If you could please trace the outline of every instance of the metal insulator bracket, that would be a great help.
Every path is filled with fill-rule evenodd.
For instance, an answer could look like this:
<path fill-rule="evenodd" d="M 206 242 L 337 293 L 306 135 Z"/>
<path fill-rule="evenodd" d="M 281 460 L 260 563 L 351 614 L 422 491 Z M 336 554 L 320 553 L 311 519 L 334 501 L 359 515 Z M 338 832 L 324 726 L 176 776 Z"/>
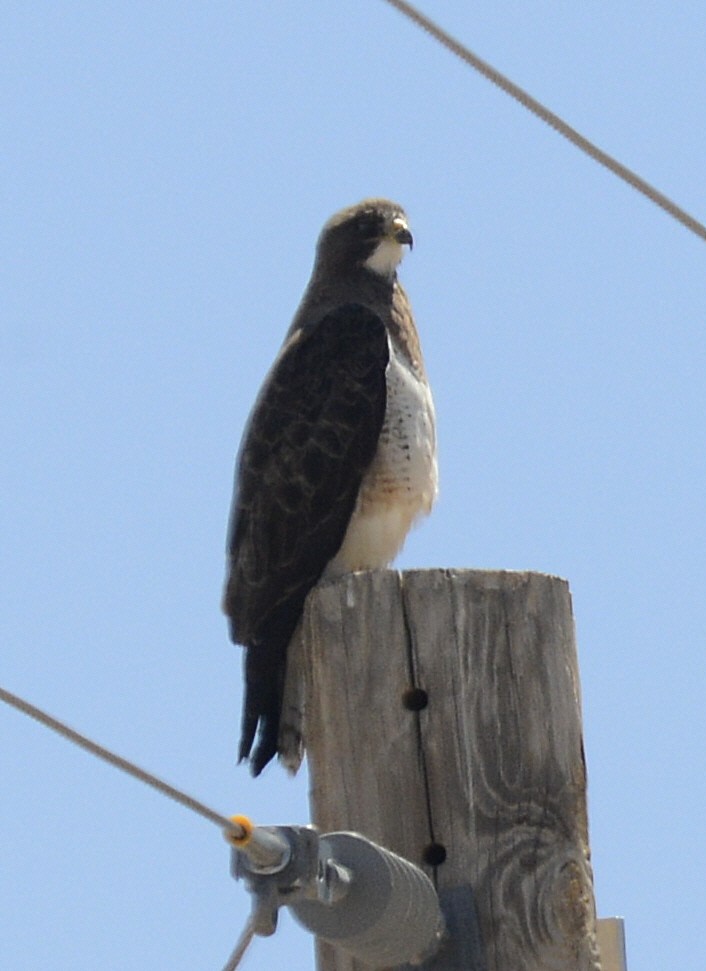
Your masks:
<path fill-rule="evenodd" d="M 257 935 L 268 936 L 275 932 L 279 906 L 288 905 L 296 919 L 314 934 L 339 946 L 374 967 L 388 967 L 410 962 L 418 963 L 437 950 L 443 934 L 444 923 L 435 889 L 429 877 L 417 866 L 355 833 L 333 833 L 320 836 L 314 827 L 278 826 L 254 828 L 246 843 L 233 849 L 231 869 L 235 878 L 244 880 L 253 897 L 252 922 Z"/>

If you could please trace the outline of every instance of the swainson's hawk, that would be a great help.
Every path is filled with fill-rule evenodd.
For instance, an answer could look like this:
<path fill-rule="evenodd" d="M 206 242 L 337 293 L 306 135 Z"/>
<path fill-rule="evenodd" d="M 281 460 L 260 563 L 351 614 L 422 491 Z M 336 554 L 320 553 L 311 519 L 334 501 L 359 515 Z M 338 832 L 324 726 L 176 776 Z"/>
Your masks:
<path fill-rule="evenodd" d="M 415 518 L 429 511 L 438 491 L 434 410 L 411 308 L 396 272 L 405 245 L 412 246 L 412 237 L 403 208 L 384 199 L 370 199 L 335 214 L 320 233 L 312 276 L 281 349 L 261 389 L 245 430 L 237 462 L 235 491 L 228 530 L 226 584 L 223 604 L 233 642 L 245 645 L 245 696 L 239 757 L 248 759 L 258 730 L 250 767 L 256 776 L 278 751 L 278 739 L 288 645 L 303 611 L 306 596 L 320 578 L 351 571 L 384 567 L 397 555 Z"/>

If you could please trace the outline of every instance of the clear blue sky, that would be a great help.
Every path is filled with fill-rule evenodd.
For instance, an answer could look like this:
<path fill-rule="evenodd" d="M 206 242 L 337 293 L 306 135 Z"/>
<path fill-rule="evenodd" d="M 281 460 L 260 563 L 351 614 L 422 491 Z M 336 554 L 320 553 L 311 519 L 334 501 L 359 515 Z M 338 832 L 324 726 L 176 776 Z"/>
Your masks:
<path fill-rule="evenodd" d="M 2 233 L 0 367 L 1 488 L 0 682 L 224 812 L 246 812 L 259 822 L 308 822 L 307 781 L 273 767 L 257 782 L 234 763 L 240 704 L 240 652 L 228 643 L 219 603 L 233 460 L 243 423 L 308 277 L 316 234 L 329 213 L 368 194 L 389 195 L 406 205 L 416 240 L 402 271 L 422 332 L 439 417 L 441 494 L 435 513 L 412 535 L 397 565 L 536 569 L 566 576 L 573 591 L 582 679 L 593 860 L 599 913 L 626 917 L 630 971 L 703 971 L 706 563 L 706 298 L 705 245 L 538 122 L 378 0 L 182 3 L 6 2 L 0 32 Z M 9 971 L 219 970 L 243 925 L 250 898 L 229 876 L 227 849 L 216 829 L 3 707 L 0 712 L 2 866 L 0 870 L 0 967 Z M 704 48 L 706 8 L 701 0 L 576 4 L 428 0 L 424 8 L 485 58 L 700 218 L 706 218 Z M 310 939 L 285 916 L 275 939 L 255 942 L 245 969 L 314 968 Z"/>

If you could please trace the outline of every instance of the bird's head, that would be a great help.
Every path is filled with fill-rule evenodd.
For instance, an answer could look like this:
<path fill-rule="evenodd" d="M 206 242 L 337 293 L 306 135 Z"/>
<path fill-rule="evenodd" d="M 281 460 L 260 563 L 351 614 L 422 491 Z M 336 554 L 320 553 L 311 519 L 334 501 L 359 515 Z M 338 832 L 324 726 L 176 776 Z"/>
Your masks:
<path fill-rule="evenodd" d="M 382 199 L 369 199 L 340 211 L 330 218 L 324 226 L 320 235 L 317 248 L 317 264 L 329 268 L 335 268 L 340 272 L 364 268 L 384 278 L 392 279 L 403 256 L 405 244 L 412 248 L 413 240 L 404 210 L 396 203 Z"/>

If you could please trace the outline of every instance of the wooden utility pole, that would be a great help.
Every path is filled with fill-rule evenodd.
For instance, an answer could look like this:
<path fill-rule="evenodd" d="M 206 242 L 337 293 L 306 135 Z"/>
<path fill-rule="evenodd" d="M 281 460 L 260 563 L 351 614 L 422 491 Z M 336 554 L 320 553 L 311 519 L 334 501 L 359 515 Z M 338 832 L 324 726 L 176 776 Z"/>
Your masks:
<path fill-rule="evenodd" d="M 406 572 L 379 571 L 349 575 L 318 588 L 308 600 L 292 670 L 303 669 L 303 727 L 310 766 L 312 819 L 324 831 L 355 830 L 424 868 L 435 881 L 449 932 L 439 952 L 422 966 L 429 971 L 596 971 L 600 968 L 589 852 L 579 682 L 570 597 L 567 582 L 547 575 L 498 571 L 435 570 Z M 365 967 L 334 946 L 318 943 L 318 971 L 362 971 Z"/>

